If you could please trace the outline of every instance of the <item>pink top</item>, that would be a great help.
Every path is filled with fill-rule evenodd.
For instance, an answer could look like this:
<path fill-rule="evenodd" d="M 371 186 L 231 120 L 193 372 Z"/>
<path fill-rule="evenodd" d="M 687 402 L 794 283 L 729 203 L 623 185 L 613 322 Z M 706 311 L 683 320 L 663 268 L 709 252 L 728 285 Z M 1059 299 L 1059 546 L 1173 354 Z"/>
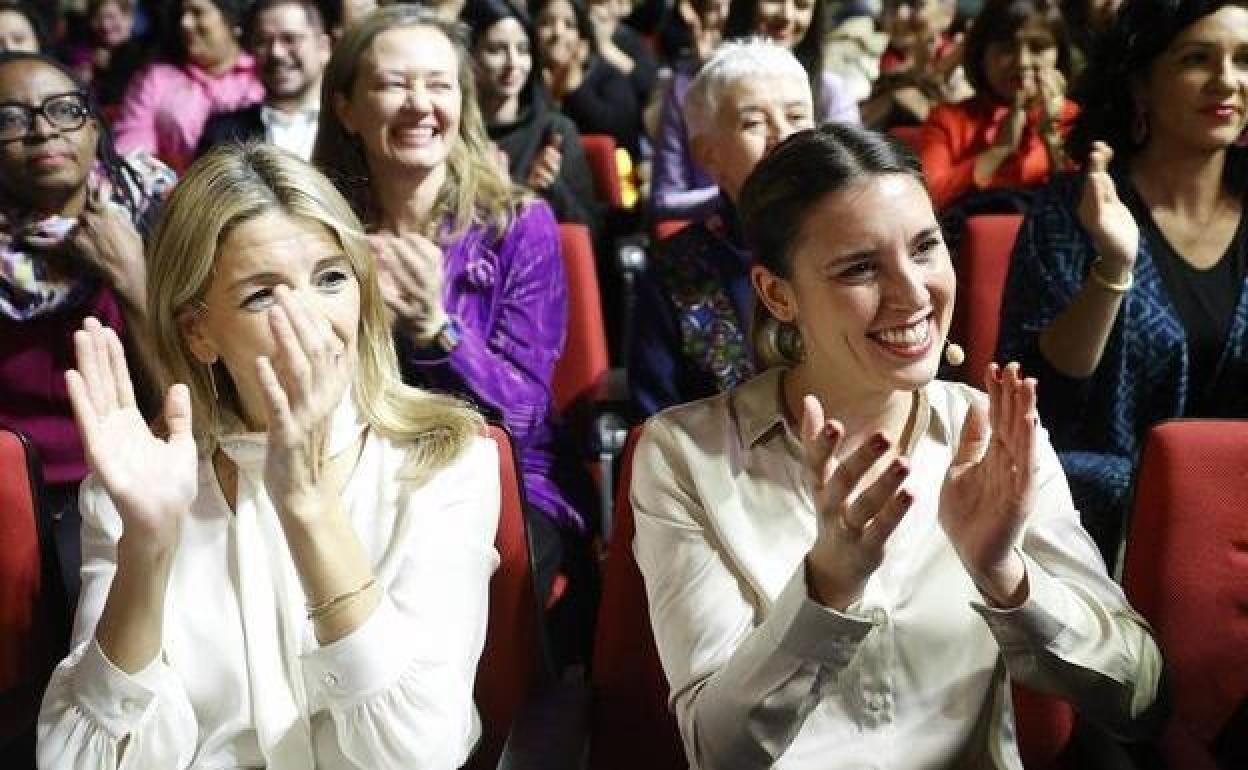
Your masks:
<path fill-rule="evenodd" d="M 114 125 L 116 145 L 123 154 L 138 149 L 148 150 L 180 173 L 191 161 L 206 122 L 212 114 L 236 110 L 260 102 L 265 91 L 257 77 L 254 58 L 243 52 L 230 70 L 219 76 L 213 76 L 192 64 L 178 65 L 162 62 L 153 63 L 137 74 L 127 89 L 119 116 Z"/>

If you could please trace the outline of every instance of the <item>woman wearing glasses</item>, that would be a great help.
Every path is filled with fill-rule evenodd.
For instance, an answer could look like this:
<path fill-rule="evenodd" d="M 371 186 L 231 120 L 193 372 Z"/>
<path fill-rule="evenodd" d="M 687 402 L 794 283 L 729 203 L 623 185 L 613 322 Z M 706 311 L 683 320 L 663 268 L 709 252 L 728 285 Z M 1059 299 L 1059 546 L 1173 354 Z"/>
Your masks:
<path fill-rule="evenodd" d="M 55 535 L 60 563 L 72 607 L 77 592 L 79 523 L 76 504 L 78 484 L 87 472 L 62 376 L 72 358 L 70 334 L 90 314 L 118 331 L 123 340 L 142 315 L 144 278 L 141 231 L 161 194 L 173 184 L 173 173 L 148 156 L 117 157 L 105 126 L 98 120 L 79 82 L 62 64 L 36 53 L 0 53 L 0 423 L 27 432 L 39 451 L 46 488 L 45 523 Z"/>

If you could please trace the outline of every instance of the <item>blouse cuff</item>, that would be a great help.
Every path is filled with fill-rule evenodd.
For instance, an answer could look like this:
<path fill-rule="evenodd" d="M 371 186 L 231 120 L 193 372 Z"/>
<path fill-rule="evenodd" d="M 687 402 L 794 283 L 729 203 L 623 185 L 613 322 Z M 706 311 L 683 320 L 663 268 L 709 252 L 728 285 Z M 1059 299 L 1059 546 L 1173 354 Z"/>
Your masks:
<path fill-rule="evenodd" d="M 127 674 L 108 659 L 94 637 L 88 645 L 82 658 L 74 669 L 75 692 L 78 703 L 104 731 L 118 741 L 134 732 L 158 692 L 162 666 L 159 655 L 143 669 L 133 674 Z"/>
<path fill-rule="evenodd" d="M 341 702 L 354 702 L 386 688 L 398 680 L 409 664 L 409 657 L 394 651 L 395 640 L 414 638 L 414 634 L 402 615 L 383 590 L 380 602 L 372 614 L 356 629 L 342 638 L 305 654 L 302 659 L 311 681 L 319 682 L 329 700 Z"/>
<path fill-rule="evenodd" d="M 985 620 L 1003 652 L 1025 651 L 1052 647 L 1067 628 L 1067 624 L 1061 619 L 1068 616 L 1065 608 L 1068 603 L 1068 597 L 1057 579 L 1050 575 L 1029 556 L 1019 551 L 1024 561 L 1028 592 L 1028 598 L 1018 607 L 1004 609 L 994 608 L 979 602 L 973 602 L 972 606 Z"/>
<path fill-rule="evenodd" d="M 803 558 L 778 597 L 774 612 L 763 625 L 778 648 L 799 659 L 810 660 L 838 668 L 845 668 L 856 653 L 860 644 L 873 627 L 872 622 L 852 614 L 839 612 L 820 605 L 811 599 L 806 577 L 806 564 Z"/>

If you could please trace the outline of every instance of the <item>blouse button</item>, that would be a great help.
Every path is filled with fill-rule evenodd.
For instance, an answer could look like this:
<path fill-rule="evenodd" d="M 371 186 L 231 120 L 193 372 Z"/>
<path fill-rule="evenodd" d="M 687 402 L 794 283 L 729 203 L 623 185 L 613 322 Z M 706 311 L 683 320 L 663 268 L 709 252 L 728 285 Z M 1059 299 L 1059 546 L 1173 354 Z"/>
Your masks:
<path fill-rule="evenodd" d="M 339 680 L 337 676 L 332 672 L 327 672 L 324 676 L 323 680 L 326 685 L 331 688 L 337 687 Z"/>

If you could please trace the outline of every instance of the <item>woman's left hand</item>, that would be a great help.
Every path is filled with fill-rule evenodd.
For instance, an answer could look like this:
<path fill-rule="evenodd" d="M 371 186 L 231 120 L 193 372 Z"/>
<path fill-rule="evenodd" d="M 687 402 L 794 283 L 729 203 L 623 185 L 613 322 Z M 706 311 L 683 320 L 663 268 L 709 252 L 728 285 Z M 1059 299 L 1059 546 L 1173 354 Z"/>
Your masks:
<path fill-rule="evenodd" d="M 285 287 L 279 286 L 274 289 L 277 302 L 269 312 L 269 321 L 275 344 L 274 355 L 256 360 L 257 374 L 264 398 L 268 429 L 268 448 L 265 465 L 265 487 L 279 513 L 302 521 L 312 521 L 322 515 L 337 491 L 330 488 L 326 475 L 328 429 L 332 416 L 346 390 L 351 363 L 341 360 L 346 353 L 341 339 L 326 320 L 318 318 Z"/>
<path fill-rule="evenodd" d="M 1025 565 L 1014 547 L 1034 503 L 1033 451 L 1038 423 L 1036 411 L 1036 380 L 1020 376 L 1018 363 L 1010 363 L 1004 370 L 992 363 L 985 378 L 989 397 L 989 412 L 973 404 L 963 425 L 960 443 L 941 490 L 939 521 L 963 564 L 979 588 L 993 603 L 1005 607 L 1016 606 L 1026 599 Z"/>
<path fill-rule="evenodd" d="M 447 320 L 442 296 L 445 274 L 443 250 L 427 238 L 410 233 L 400 237 L 382 234 L 368 236 L 377 261 L 383 299 L 401 331 L 415 339 L 418 344 L 426 344 L 436 336 Z"/>
<path fill-rule="evenodd" d="M 132 309 L 144 312 L 146 305 L 146 274 L 143 242 L 126 209 L 93 191 L 88 196 L 76 230 L 71 240 L 73 251 L 101 273 L 123 301 Z"/>

